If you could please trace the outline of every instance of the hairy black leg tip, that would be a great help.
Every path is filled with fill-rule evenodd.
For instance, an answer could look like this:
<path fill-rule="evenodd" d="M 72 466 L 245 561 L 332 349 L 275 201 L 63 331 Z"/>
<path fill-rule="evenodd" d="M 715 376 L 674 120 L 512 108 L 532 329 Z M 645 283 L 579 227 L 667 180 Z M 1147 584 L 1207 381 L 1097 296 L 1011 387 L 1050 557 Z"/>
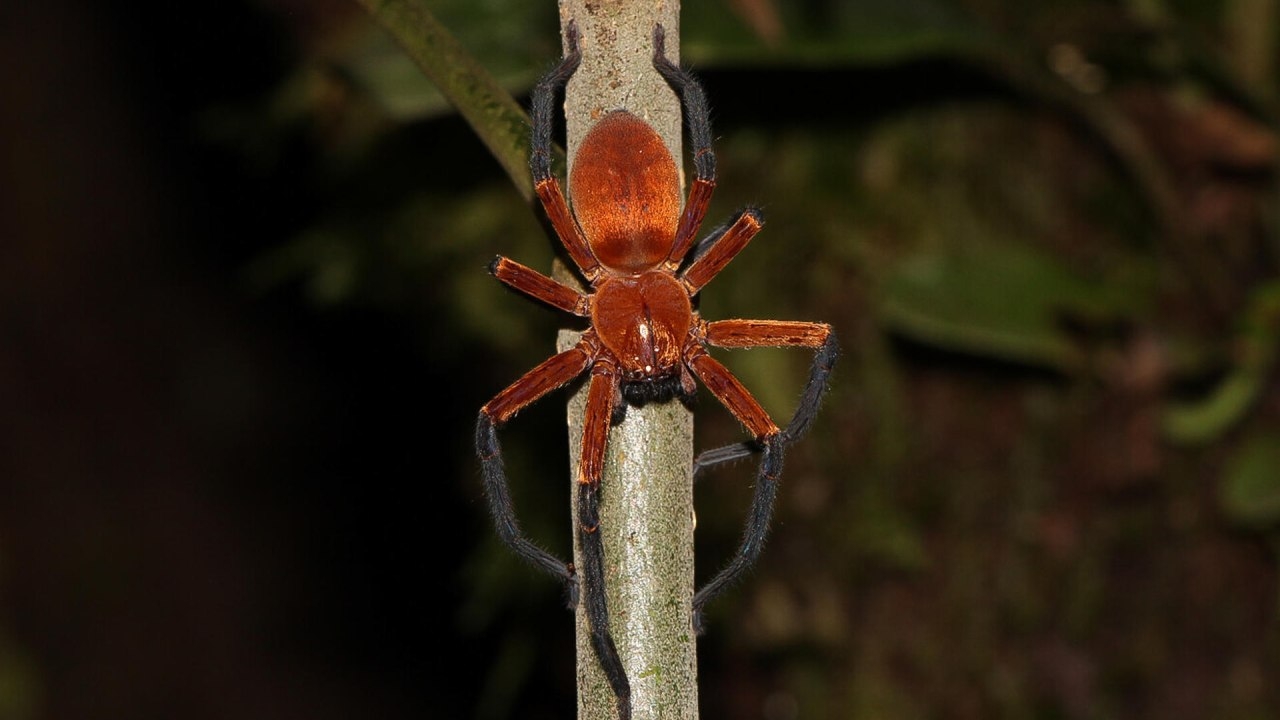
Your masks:
<path fill-rule="evenodd" d="M 705 626 L 702 611 L 700 610 L 694 610 L 692 616 L 692 628 L 695 636 L 702 636 L 705 631 Z"/>
<path fill-rule="evenodd" d="M 579 31 L 575 19 L 570 19 L 567 24 L 566 29 L 566 39 L 569 50 L 569 54 L 578 54 L 578 48 Z"/>
<path fill-rule="evenodd" d="M 578 581 L 576 577 L 572 577 L 565 581 L 564 591 L 567 609 L 571 610 L 575 610 L 579 604 L 580 600 L 580 593 Z"/>
<path fill-rule="evenodd" d="M 660 24 L 656 24 L 654 30 L 653 36 L 654 50 L 654 58 L 655 64 L 664 64 L 669 62 L 665 55 L 665 28 Z"/>

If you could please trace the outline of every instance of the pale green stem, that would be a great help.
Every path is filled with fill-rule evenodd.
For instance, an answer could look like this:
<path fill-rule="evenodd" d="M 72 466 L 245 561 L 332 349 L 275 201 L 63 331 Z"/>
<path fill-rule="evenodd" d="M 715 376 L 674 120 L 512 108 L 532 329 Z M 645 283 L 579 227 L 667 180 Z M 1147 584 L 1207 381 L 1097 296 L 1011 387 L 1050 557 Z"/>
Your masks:
<path fill-rule="evenodd" d="M 629 409 L 626 420 L 611 430 L 601 492 L 600 526 L 605 550 L 606 584 L 611 630 L 632 687 L 633 720 L 695 720 L 698 716 L 696 678 L 696 639 L 690 622 L 693 589 L 692 414 L 677 401 Z M 560 0 L 562 28 L 571 17 L 578 24 L 583 61 L 566 90 L 567 149 L 571 167 L 582 138 L 602 113 L 622 107 L 650 123 L 665 140 L 674 157 L 680 158 L 682 117 L 679 100 L 652 67 L 653 27 L 660 22 L 666 30 L 668 55 L 678 62 L 679 34 L 679 3 L 650 0 Z M 603 720 L 616 718 L 615 700 L 591 646 L 586 617 L 579 607 L 577 618 L 579 720 Z M 585 387 L 570 401 L 571 486 L 576 486 L 576 469 L 580 452 Z M 560 338 L 562 348 L 577 339 L 566 331 Z M 575 541 L 575 564 L 582 566 L 580 550 Z"/>

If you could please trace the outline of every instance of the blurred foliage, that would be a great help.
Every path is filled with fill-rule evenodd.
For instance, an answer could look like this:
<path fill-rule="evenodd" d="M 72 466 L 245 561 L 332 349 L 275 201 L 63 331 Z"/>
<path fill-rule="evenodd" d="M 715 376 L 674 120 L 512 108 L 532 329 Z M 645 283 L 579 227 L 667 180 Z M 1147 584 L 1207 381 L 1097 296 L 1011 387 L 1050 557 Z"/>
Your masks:
<path fill-rule="evenodd" d="M 1280 445 L 1273 434 L 1261 432 L 1244 440 L 1226 470 L 1221 490 L 1221 504 L 1228 519 L 1246 526 L 1274 529 L 1280 522 L 1280 475 L 1275 471 L 1280 465 Z"/>
<path fill-rule="evenodd" d="M 1054 259 L 1029 253 L 1024 247 L 985 248 L 978 253 L 950 255 L 922 253 L 902 263 L 887 286 L 882 311 L 886 320 L 902 333 L 928 343 L 1027 364 L 1041 364 L 1064 371 L 1080 370 L 1084 363 L 1077 343 L 1068 335 L 1063 320 L 1074 318 L 1090 319 L 1096 322 L 1115 322 L 1133 314 L 1134 296 L 1145 289 L 1131 277 L 1112 284 L 1090 283 L 1071 273 Z"/>
<path fill-rule="evenodd" d="M 1280 11 L 1275 0 L 1070 2 L 969 0 L 725 0 L 684 6 L 684 59 L 703 75 L 715 110 L 721 175 L 711 214 L 720 217 L 746 201 L 764 204 L 770 226 L 701 298 L 704 317 L 821 318 L 835 323 L 847 355 L 813 435 L 792 452 L 776 537 L 756 577 L 715 608 L 702 648 L 703 705 L 709 717 L 830 718 L 1260 718 L 1280 715 L 1280 641 L 1274 544 L 1280 512 L 1277 268 L 1280 261 L 1275 90 L 1280 74 Z M 364 17 L 348 14 L 308 39 L 295 75 L 268 106 L 210 115 L 209 133 L 261 152 L 305 139 L 316 155 L 315 187 L 327 208 L 248 269 L 257 288 L 295 287 L 324 307 L 373 306 L 418 325 L 427 359 L 471 368 L 452 391 L 483 400 L 551 352 L 555 316 L 509 295 L 482 270 L 496 252 L 545 269 L 554 252 L 530 209 L 432 88 Z M 520 572 L 492 538 L 473 538 L 463 572 L 472 594 L 460 623 L 500 638 L 477 717 L 527 717 L 540 650 L 520 606 L 536 586 L 555 607 L 554 587 Z M 558 55 L 555 7 L 515 0 L 429 2 L 440 22 L 512 93 L 522 93 Z M 514 424 L 504 439 L 522 510 L 535 536 L 568 546 L 559 473 L 565 464 L 554 409 Z M 732 547 L 748 492 L 737 474 L 699 486 L 699 555 L 711 569 Z M 751 351 L 727 361 L 776 417 L 789 413 L 808 360 L 791 352 Z M 737 438 L 738 428 L 707 401 L 699 415 L 700 445 Z M 450 479 L 463 497 L 475 497 L 471 476 Z M 470 448 L 451 448 L 465 468 Z"/>

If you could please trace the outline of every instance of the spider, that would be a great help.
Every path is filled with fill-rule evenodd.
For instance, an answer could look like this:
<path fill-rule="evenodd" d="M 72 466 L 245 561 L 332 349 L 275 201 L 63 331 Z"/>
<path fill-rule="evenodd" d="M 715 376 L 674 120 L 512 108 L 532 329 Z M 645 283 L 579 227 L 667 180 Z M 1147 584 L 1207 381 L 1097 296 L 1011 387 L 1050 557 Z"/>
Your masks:
<path fill-rule="evenodd" d="M 702 608 L 750 567 L 758 557 L 767 532 L 786 446 L 806 430 L 817 410 L 838 351 L 831 326 L 815 322 L 737 319 L 706 321 L 694 309 L 694 298 L 747 244 L 763 225 L 762 212 L 749 206 L 694 245 L 716 181 L 706 98 L 696 79 L 666 58 L 664 27 L 655 26 L 653 66 L 680 97 L 693 146 L 694 182 L 682 210 L 677 164 L 652 126 L 624 109 L 605 114 L 584 137 L 569 179 L 572 211 L 550 166 L 553 100 L 579 66 L 578 30 L 571 20 L 566 31 L 566 55 L 536 86 L 531 97 L 532 139 L 530 165 L 538 197 L 559 240 L 591 290 L 585 294 L 501 255 L 490 264 L 490 272 L 504 284 L 552 307 L 590 320 L 577 345 L 542 362 L 495 396 L 480 410 L 476 431 L 477 453 L 482 464 L 485 494 L 500 538 L 520 556 L 565 582 L 571 607 L 578 602 L 577 569 L 534 544 L 522 531 L 512 504 L 496 431 L 524 408 L 589 372 L 581 461 L 577 476 L 578 504 L 577 531 L 583 554 L 582 591 L 594 650 L 616 698 L 621 719 L 630 718 L 630 685 L 609 630 L 602 543 L 598 529 L 599 494 L 609 426 L 621 420 L 627 406 L 676 399 L 691 403 L 698 379 L 749 431 L 753 440 L 702 453 L 695 461 L 695 474 L 727 461 L 760 453 L 754 493 L 739 547 L 734 557 L 692 599 L 692 626 L 700 633 Z M 786 428 L 780 428 L 735 376 L 707 352 L 706 345 L 725 348 L 800 347 L 817 351 L 798 408 Z"/>

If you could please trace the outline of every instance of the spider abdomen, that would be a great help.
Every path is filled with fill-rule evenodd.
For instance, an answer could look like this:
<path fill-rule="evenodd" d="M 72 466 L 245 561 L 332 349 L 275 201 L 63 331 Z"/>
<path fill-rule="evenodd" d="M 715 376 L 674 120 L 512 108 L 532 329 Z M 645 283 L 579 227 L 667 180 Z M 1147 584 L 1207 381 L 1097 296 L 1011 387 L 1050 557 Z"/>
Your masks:
<path fill-rule="evenodd" d="M 676 372 L 681 365 L 683 348 L 693 322 L 692 309 L 688 294 L 683 285 L 670 274 L 655 271 L 633 276 L 613 276 L 603 281 L 595 292 L 592 313 L 592 324 L 605 348 L 614 356 L 625 379 L 630 380 L 650 379 L 668 376 Z"/>
<path fill-rule="evenodd" d="M 623 109 L 607 114 L 593 126 L 581 143 L 570 177 L 570 192 L 574 213 L 597 261 L 616 271 L 638 273 L 654 268 L 667 259 L 674 241 L 681 208 L 680 185 L 677 166 L 662 139 L 647 122 Z"/>

